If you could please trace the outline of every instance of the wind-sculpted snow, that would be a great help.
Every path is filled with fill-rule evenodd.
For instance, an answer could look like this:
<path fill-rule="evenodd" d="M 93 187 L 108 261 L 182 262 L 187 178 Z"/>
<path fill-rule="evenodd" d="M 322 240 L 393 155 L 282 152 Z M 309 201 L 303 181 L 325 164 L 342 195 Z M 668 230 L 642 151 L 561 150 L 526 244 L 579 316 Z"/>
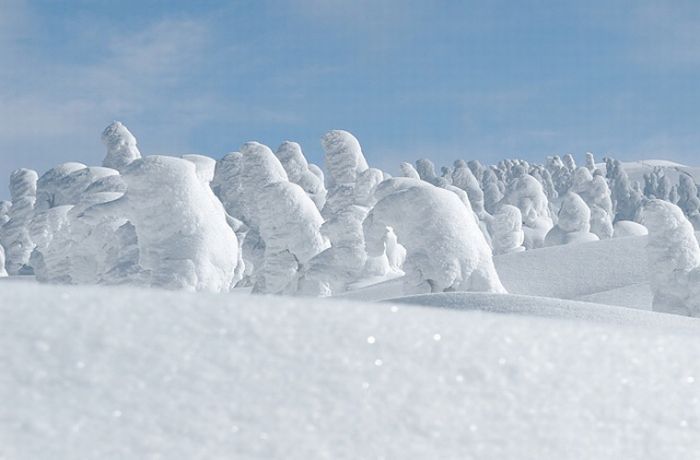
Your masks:
<path fill-rule="evenodd" d="M 467 290 L 505 292 L 499 280 L 491 259 L 491 250 L 481 232 L 474 214 L 452 192 L 435 187 L 425 186 L 413 186 L 387 195 L 376 204 L 362 224 L 368 256 L 383 254 L 385 229 L 391 226 L 398 238 L 398 242 L 406 248 L 407 254 L 403 269 L 406 274 L 404 280 L 404 293 L 439 292 L 446 290 Z"/>
<path fill-rule="evenodd" d="M 554 459 L 697 458 L 700 454 L 698 390 L 698 329 L 695 319 L 619 309 L 614 317 L 604 306 L 478 294 L 473 306 L 501 312 L 519 306 L 519 315 L 416 306 L 395 303 L 375 304 L 268 297 L 195 295 L 148 290 L 38 286 L 15 282 L 0 290 L 0 361 L 4 364 L 0 386 L 0 457 L 38 460 L 143 458 L 332 459 L 521 458 Z M 577 319 L 554 319 L 558 310 Z"/>
<path fill-rule="evenodd" d="M 115 121 L 106 128 L 102 134 L 102 141 L 107 149 L 107 154 L 103 162 L 103 166 L 121 171 L 132 162 L 142 157 L 138 148 L 136 139 L 132 134 L 122 123 Z"/>

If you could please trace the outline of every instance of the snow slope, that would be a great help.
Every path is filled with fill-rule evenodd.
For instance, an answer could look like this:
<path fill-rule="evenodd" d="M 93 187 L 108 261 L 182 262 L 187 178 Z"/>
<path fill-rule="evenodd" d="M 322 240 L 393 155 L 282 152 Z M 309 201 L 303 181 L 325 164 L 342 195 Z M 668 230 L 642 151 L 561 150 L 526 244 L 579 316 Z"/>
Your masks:
<path fill-rule="evenodd" d="M 573 298 L 631 285 L 647 282 L 646 237 L 627 237 L 593 242 L 550 247 L 518 253 L 494 257 L 494 262 L 502 282 L 509 293 L 564 298 Z"/>
<path fill-rule="evenodd" d="M 528 309 L 517 315 L 414 306 L 228 294 L 220 295 L 99 287 L 56 287 L 9 281 L 0 285 L 0 459 L 318 459 L 407 459 L 534 458 L 543 459 L 698 458 L 700 454 L 700 364 L 697 320 L 622 309 L 603 317 L 580 312 L 576 321 L 531 313 L 580 308 L 580 304 L 530 299 Z M 505 311 L 526 299 L 485 295 L 479 302 L 495 311 Z M 587 306 L 600 312 L 605 306 Z"/>

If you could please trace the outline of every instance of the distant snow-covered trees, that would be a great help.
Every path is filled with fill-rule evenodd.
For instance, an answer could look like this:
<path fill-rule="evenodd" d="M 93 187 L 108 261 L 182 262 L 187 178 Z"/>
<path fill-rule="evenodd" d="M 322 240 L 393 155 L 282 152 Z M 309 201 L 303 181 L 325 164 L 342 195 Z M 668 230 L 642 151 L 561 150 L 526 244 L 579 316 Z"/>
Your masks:
<path fill-rule="evenodd" d="M 11 178 L 11 202 L 0 202 L 0 244 L 5 254 L 4 266 L 11 275 L 34 274 L 39 281 L 70 283 L 132 283 L 198 290 L 222 291 L 247 286 L 260 293 L 316 295 L 334 295 L 361 285 L 403 275 L 407 293 L 464 289 L 501 291 L 490 257 L 553 245 L 647 234 L 642 211 L 646 202 L 649 215 L 676 202 L 680 211 L 665 211 L 666 215 L 681 216 L 700 229 L 700 195 L 691 172 L 650 163 L 627 174 L 624 164 L 608 156 L 600 165 L 589 152 L 579 168 L 572 154 L 548 157 L 543 165 L 519 159 L 505 159 L 494 165 L 458 159 L 449 166 L 437 166 L 427 158 L 399 164 L 399 178 L 369 166 L 357 138 L 347 131 L 332 130 L 320 139 L 325 156 L 325 171 L 306 160 L 300 144 L 285 140 L 274 153 L 264 144 L 250 141 L 217 161 L 204 155 L 141 156 L 135 136 L 120 122 L 113 122 L 101 135 L 107 151 L 101 167 L 72 162 L 58 165 L 39 176 L 27 168 L 15 171 Z M 659 223 L 652 217 L 646 217 L 652 226 Z"/>

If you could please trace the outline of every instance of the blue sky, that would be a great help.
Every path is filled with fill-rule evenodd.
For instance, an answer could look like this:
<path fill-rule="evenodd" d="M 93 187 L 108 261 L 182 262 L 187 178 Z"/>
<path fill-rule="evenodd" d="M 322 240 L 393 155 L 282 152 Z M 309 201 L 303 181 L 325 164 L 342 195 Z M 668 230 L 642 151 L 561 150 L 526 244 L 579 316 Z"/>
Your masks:
<path fill-rule="evenodd" d="M 73 0 L 69 1 L 0 0 L 0 187 L 5 191 L 10 170 L 25 165 L 41 172 L 58 163 L 73 160 L 99 165 L 104 155 L 99 132 L 115 118 L 124 122 L 138 138 L 142 153 L 203 153 L 218 158 L 251 139 L 276 147 L 286 138 L 300 142 L 310 160 L 323 162 L 318 138 L 328 129 L 345 128 L 358 136 L 370 164 L 395 172 L 399 163 L 428 156 L 441 165 L 462 158 L 494 162 L 506 156 L 540 160 L 554 153 L 613 155 L 621 159 L 660 158 L 700 164 L 696 151 L 700 135 L 700 1 L 414 1 L 410 0 L 140 1 Z"/>

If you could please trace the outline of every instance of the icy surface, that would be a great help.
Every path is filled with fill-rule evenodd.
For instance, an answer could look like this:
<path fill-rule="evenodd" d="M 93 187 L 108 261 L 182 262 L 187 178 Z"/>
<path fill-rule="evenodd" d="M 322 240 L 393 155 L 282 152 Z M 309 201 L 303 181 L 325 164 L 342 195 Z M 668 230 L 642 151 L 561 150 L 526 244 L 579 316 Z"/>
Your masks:
<path fill-rule="evenodd" d="M 250 459 L 467 458 L 609 459 L 632 458 L 695 458 L 700 456 L 698 379 L 700 375 L 698 325 L 694 319 L 620 309 L 613 315 L 602 307 L 533 299 L 513 315 L 412 306 L 393 303 L 375 305 L 240 295 L 218 296 L 118 289 L 53 287 L 14 282 L 0 289 L 0 361 L 4 363 L 0 389 L 0 457 L 13 459 L 222 458 Z M 486 296 L 476 303 L 490 310 L 506 312 L 524 301 L 503 296 Z M 568 312 L 576 312 L 576 321 L 562 319 Z"/>

